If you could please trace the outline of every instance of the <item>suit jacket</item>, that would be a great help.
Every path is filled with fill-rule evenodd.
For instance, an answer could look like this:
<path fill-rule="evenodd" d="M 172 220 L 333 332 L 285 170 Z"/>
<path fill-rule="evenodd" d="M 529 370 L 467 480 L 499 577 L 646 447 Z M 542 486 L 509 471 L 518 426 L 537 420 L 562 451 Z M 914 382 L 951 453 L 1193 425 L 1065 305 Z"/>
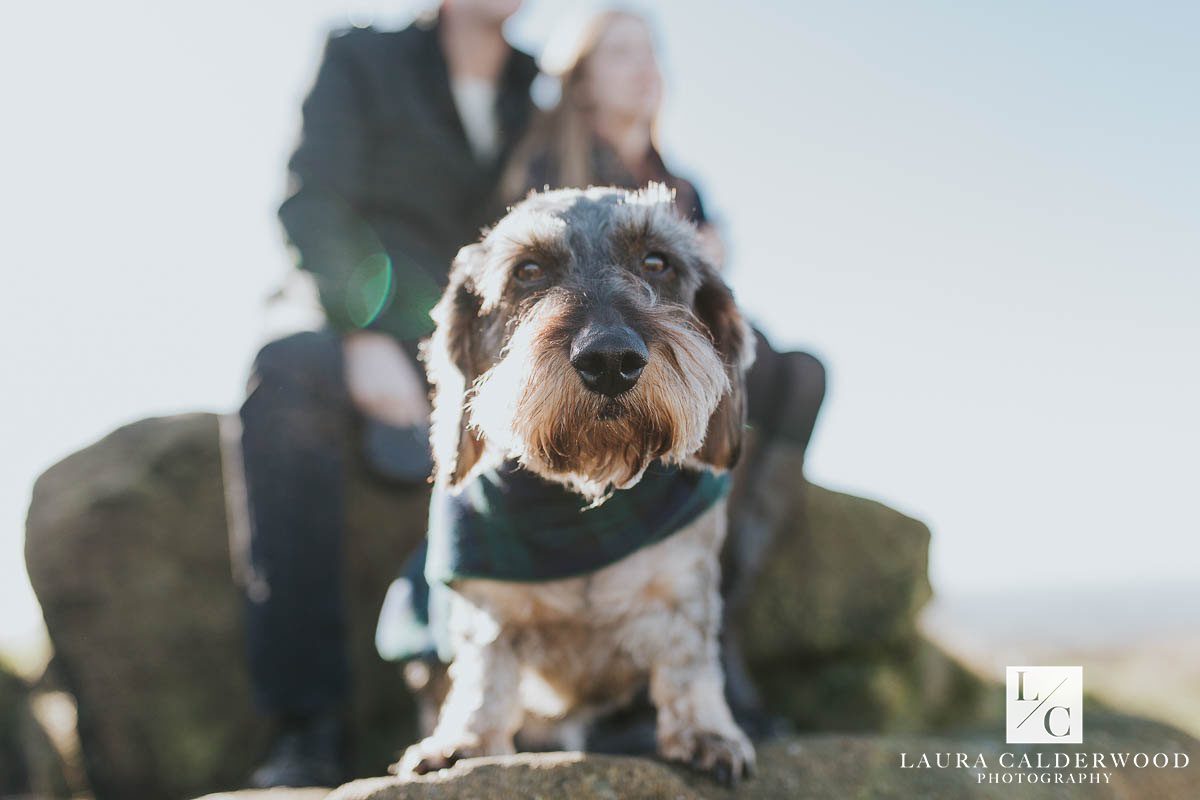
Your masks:
<path fill-rule="evenodd" d="M 512 50 L 497 85 L 497 110 L 502 150 L 493 162 L 481 163 L 471 150 L 455 106 L 435 21 L 426 20 L 394 33 L 358 28 L 331 35 L 315 82 L 303 106 L 303 128 L 300 144 L 291 158 L 289 196 L 278 211 L 280 219 L 298 254 L 298 266 L 313 273 L 330 325 L 340 331 L 367 328 L 384 331 L 404 341 L 421 337 L 433 329 L 428 313 L 441 294 L 450 263 L 459 248 L 477 238 L 480 230 L 503 212 L 495 197 L 500 171 L 510 149 L 526 128 L 533 110 L 529 88 L 538 71 L 532 56 Z"/>

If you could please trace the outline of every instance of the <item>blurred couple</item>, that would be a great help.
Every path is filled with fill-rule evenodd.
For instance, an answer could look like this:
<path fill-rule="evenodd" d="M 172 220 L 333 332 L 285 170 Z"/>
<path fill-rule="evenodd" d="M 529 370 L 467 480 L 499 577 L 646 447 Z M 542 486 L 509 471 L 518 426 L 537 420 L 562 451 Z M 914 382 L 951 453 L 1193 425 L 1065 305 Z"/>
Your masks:
<path fill-rule="evenodd" d="M 562 91 L 555 107 L 537 110 L 529 90 L 540 72 L 534 58 L 508 45 L 501 29 L 519 9 L 520 0 L 447 0 L 402 31 L 356 29 L 332 34 L 304 107 L 302 138 L 289 163 L 290 193 L 278 212 L 300 267 L 314 278 L 327 325 L 271 342 L 257 355 L 241 417 L 251 536 L 244 566 L 249 660 L 257 704 L 276 724 L 276 741 L 250 782 L 257 787 L 337 785 L 347 778 L 341 716 L 353 684 L 346 652 L 342 572 L 345 473 L 348 459 L 363 459 L 378 478 L 399 487 L 423 484 L 430 472 L 427 387 L 416 344 L 433 329 L 427 313 L 438 299 L 454 254 L 530 189 L 611 185 L 634 188 L 656 180 L 675 189 L 678 207 L 698 225 L 714 264 L 724 261 L 721 241 L 693 184 L 671 172 L 656 145 L 655 128 L 663 91 L 653 32 L 646 19 L 627 11 L 606 11 L 594 17 L 578 37 L 572 56 L 555 74 Z M 776 528 L 783 487 L 795 485 L 824 391 L 824 370 L 812 355 L 774 352 L 760 333 L 748 394 L 751 434 L 733 497 L 730 540 L 724 561 L 727 604 L 735 604 Z M 734 658 L 726 664 L 733 706 L 753 707 L 753 691 Z"/>

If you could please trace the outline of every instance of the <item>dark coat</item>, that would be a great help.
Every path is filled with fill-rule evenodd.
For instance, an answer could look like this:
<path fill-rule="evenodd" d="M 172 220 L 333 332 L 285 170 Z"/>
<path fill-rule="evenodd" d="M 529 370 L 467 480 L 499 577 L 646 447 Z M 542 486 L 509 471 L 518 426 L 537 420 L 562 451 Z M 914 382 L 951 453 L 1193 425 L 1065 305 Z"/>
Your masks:
<path fill-rule="evenodd" d="M 470 148 L 451 94 L 448 71 L 438 38 L 436 22 L 420 22 L 396 33 L 359 29 L 336 33 L 329 38 L 317 78 L 304 104 L 302 140 L 289 163 L 292 182 L 278 216 L 298 254 L 300 267 L 313 273 L 330 325 L 340 332 L 364 327 L 387 332 L 403 340 L 418 338 L 433 329 L 427 314 L 440 296 L 453 255 L 503 212 L 494 199 L 501 168 L 511 147 L 526 129 L 533 109 L 528 90 L 538 71 L 532 57 L 514 49 L 503 70 L 497 89 L 497 115 L 501 130 L 501 152 L 492 164 L 478 161 Z"/>

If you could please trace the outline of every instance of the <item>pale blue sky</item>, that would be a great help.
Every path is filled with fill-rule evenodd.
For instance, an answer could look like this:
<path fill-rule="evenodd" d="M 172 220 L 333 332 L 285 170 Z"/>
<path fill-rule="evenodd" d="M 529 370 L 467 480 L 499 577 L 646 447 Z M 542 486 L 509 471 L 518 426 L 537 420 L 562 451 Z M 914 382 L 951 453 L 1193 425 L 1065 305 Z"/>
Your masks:
<path fill-rule="evenodd" d="M 696 181 L 726 228 L 738 296 L 780 344 L 811 349 L 830 367 L 831 389 L 810 460 L 813 480 L 884 500 L 932 524 L 934 584 L 948 594 L 990 589 L 1195 581 L 1200 552 L 1196 509 L 1200 331 L 1200 103 L 1200 7 L 1193 3 L 1005 2 L 680 2 L 648 3 L 662 29 L 669 94 L 662 129 L 666 158 Z M 274 215 L 305 92 L 326 30 L 353 17 L 395 20 L 409 3 L 316 1 L 184 4 L 117 0 L 103 3 L 11 4 L 0 14 L 12 35 L 0 55 L 6 127 L 0 161 L 5 287 L 0 299 L 6 390 L 0 409 L 0 644 L 28 635 L 37 621 L 22 569 L 21 530 L 32 479 L 44 467 L 121 423 L 148 415 L 236 407 L 250 358 L 264 334 L 263 299 L 289 268 Z M 534 47 L 567 15 L 597 3 L 532 0 L 512 28 L 513 38 Z"/>

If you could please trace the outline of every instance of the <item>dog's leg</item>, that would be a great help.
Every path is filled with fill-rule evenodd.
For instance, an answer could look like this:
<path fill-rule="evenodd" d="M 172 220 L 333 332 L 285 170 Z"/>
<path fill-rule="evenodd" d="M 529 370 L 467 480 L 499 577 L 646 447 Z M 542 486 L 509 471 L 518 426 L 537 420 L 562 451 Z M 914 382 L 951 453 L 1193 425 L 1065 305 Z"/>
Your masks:
<path fill-rule="evenodd" d="M 677 619 L 676 624 L 688 630 L 677 630 L 683 640 L 680 645 L 660 649 L 650 669 L 650 693 L 657 710 L 657 737 L 659 754 L 666 759 L 685 763 L 710 774 L 720 782 L 732 785 L 752 771 L 756 757 L 751 743 L 734 721 L 723 692 L 724 678 L 719 662 L 715 625 Z M 714 601 L 719 609 L 719 600 L 714 589 Z"/>
<path fill-rule="evenodd" d="M 518 694 L 519 665 L 510 640 L 490 618 L 484 626 L 465 626 L 473 635 L 458 637 L 454 661 L 450 668 L 451 688 L 442 707 L 437 725 L 430 736 L 408 748 L 401 760 L 391 769 L 395 774 L 424 773 L 452 766 L 458 759 L 515 753 L 513 738 L 522 721 L 523 713 Z M 481 610 L 472 609 L 475 615 L 485 615 Z"/>

